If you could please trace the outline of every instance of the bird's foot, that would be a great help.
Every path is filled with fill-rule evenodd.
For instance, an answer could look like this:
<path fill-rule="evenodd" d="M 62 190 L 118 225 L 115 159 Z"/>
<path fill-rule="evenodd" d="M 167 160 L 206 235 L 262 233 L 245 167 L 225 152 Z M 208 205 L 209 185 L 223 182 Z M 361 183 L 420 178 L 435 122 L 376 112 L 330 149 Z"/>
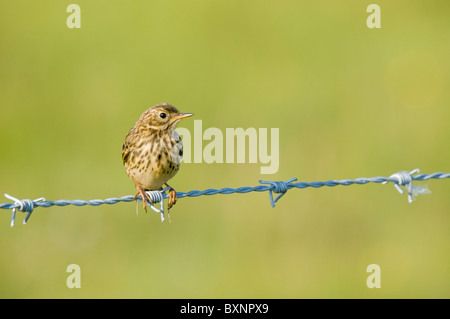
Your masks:
<path fill-rule="evenodd" d="M 164 184 L 171 189 L 169 189 L 168 209 L 170 209 L 176 203 L 178 198 L 177 195 L 176 191 L 170 186 L 168 184 Z"/>
<path fill-rule="evenodd" d="M 143 190 L 141 186 L 136 186 L 138 191 L 134 197 L 134 200 L 136 200 L 139 195 L 141 196 L 143 204 L 143 208 L 146 213 L 147 213 L 147 209 L 146 202 L 147 202 L 147 200 L 150 205 L 153 204 L 153 203 L 149 195 Z"/>

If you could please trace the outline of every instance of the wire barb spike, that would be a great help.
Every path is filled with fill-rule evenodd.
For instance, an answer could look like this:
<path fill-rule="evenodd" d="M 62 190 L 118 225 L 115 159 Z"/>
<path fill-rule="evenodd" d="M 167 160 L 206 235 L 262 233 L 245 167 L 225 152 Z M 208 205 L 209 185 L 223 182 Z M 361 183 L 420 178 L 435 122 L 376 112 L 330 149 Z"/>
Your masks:
<path fill-rule="evenodd" d="M 37 202 L 44 201 L 45 201 L 45 198 L 40 198 L 36 199 L 33 201 L 29 199 L 20 200 L 10 195 L 5 193 L 4 196 L 9 199 L 13 201 L 14 201 L 14 205 L 11 207 L 12 209 L 11 223 L 10 224 L 12 228 L 15 224 L 16 210 L 17 209 L 22 212 L 26 212 L 27 214 L 22 224 L 26 224 L 32 213 Z"/>
<path fill-rule="evenodd" d="M 274 209 L 275 203 L 283 196 L 284 196 L 289 188 L 290 183 L 297 181 L 297 178 L 293 178 L 286 181 L 287 182 L 281 181 L 264 181 L 260 180 L 259 182 L 262 184 L 268 184 L 270 185 L 269 192 L 269 196 L 271 205 Z M 275 201 L 273 198 L 273 192 L 280 194 L 275 198 Z"/>
<path fill-rule="evenodd" d="M 159 190 L 153 191 L 146 191 L 146 192 L 149 196 L 152 202 L 152 203 L 151 203 L 146 202 L 151 208 L 153 210 L 157 213 L 160 213 L 161 215 L 161 222 L 163 222 L 165 218 L 164 217 L 164 200 L 163 202 L 164 197 L 164 193 L 166 189 L 164 189 L 160 191 Z M 153 203 L 155 203 L 158 202 L 160 203 L 160 209 L 158 209 L 152 204 Z"/>
<path fill-rule="evenodd" d="M 426 185 L 422 185 L 418 186 L 414 185 L 413 184 L 414 175 L 420 172 L 420 169 L 415 169 L 410 172 L 406 171 L 401 171 L 393 174 L 389 177 L 387 181 L 383 182 L 384 185 L 388 182 L 393 182 L 395 187 L 399 191 L 400 195 L 404 193 L 404 191 L 400 186 L 405 187 L 408 193 L 408 203 L 412 203 L 416 195 L 430 193 Z"/>

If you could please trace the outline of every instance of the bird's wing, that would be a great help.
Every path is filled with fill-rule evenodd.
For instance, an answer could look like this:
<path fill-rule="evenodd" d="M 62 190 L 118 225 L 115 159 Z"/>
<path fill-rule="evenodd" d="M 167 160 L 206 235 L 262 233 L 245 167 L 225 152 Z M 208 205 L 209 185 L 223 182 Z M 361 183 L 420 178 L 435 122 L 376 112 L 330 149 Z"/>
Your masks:
<path fill-rule="evenodd" d="M 127 140 L 126 140 L 123 145 L 122 150 L 122 159 L 124 165 L 127 161 L 129 157 L 130 153 L 129 142 L 128 144 Z"/>

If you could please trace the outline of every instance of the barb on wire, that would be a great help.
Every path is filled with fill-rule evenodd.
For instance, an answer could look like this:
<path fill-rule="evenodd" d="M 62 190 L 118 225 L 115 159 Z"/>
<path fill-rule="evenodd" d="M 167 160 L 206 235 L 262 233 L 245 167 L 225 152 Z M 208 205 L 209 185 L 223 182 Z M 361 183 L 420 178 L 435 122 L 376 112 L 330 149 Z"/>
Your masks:
<path fill-rule="evenodd" d="M 23 200 L 19 200 L 10 195 L 6 194 L 4 194 L 7 198 L 14 201 L 16 206 L 13 206 L 12 211 L 11 224 L 10 222 L 11 227 L 13 227 L 15 223 L 16 210 L 17 208 L 22 212 L 27 212 L 27 214 L 22 224 L 26 224 L 32 213 L 35 205 L 35 203 L 46 200 L 44 199 L 46 198 L 40 198 L 33 201 L 32 201 L 28 199 Z"/>
<path fill-rule="evenodd" d="M 398 172 L 390 176 L 389 179 L 394 182 L 394 185 L 398 191 L 402 194 L 404 193 L 400 186 L 404 186 L 408 192 L 408 202 L 411 203 L 416 195 L 430 193 L 426 185 L 420 185 L 416 186 L 412 184 L 413 179 L 413 175 L 418 173 L 420 169 L 416 169 L 410 172 L 404 171 Z M 387 184 L 387 181 L 382 183 Z"/>
<path fill-rule="evenodd" d="M 178 198 L 189 197 L 196 197 L 206 195 L 227 194 L 257 192 L 264 192 L 268 190 L 271 206 L 275 208 L 275 203 L 292 188 L 297 188 L 301 189 L 309 187 L 318 188 L 325 186 L 332 187 L 340 185 L 347 186 L 355 184 L 380 183 L 385 184 L 391 182 L 401 194 L 405 193 L 401 187 L 407 188 L 408 196 L 408 200 L 411 204 L 415 196 L 430 192 L 426 186 L 420 185 L 419 186 L 413 185 L 413 181 L 422 181 L 432 179 L 441 179 L 450 178 L 450 173 L 418 174 L 420 169 L 416 169 L 410 172 L 403 171 L 392 174 L 390 177 L 382 177 L 362 178 L 338 180 L 331 180 L 323 182 L 296 182 L 297 178 L 293 178 L 286 181 L 260 181 L 260 185 L 252 187 L 227 188 L 215 189 L 207 189 L 202 191 L 194 190 L 187 192 L 177 192 Z M 130 202 L 136 199 L 131 195 L 106 199 L 80 200 L 67 200 L 47 201 L 43 198 L 39 198 L 35 200 L 24 199 L 20 200 L 5 193 L 6 197 L 14 202 L 0 204 L 0 208 L 5 209 L 12 209 L 11 227 L 14 226 L 16 210 L 28 213 L 24 220 L 24 224 L 27 222 L 35 207 L 68 206 L 66 205 L 84 206 L 88 205 L 92 206 L 96 206 L 104 204 L 115 204 L 121 202 Z M 154 203 L 160 202 L 160 210 L 148 203 L 154 211 L 161 214 L 161 221 L 164 221 L 164 204 L 163 200 L 168 197 L 167 188 L 160 191 L 149 191 L 147 192 Z M 280 194 L 273 200 L 273 193 Z M 140 194 L 136 200 L 142 200 Z"/>
<path fill-rule="evenodd" d="M 274 189 L 269 189 L 269 197 L 271 205 L 274 209 L 275 203 L 283 196 L 284 196 L 289 188 L 288 187 L 289 183 L 291 183 L 298 180 L 296 179 L 298 178 L 292 178 L 285 182 L 279 181 L 264 181 L 260 180 L 259 182 L 262 184 L 268 184 L 274 187 L 272 188 Z M 275 201 L 273 198 L 273 192 L 280 194 L 275 198 Z"/>

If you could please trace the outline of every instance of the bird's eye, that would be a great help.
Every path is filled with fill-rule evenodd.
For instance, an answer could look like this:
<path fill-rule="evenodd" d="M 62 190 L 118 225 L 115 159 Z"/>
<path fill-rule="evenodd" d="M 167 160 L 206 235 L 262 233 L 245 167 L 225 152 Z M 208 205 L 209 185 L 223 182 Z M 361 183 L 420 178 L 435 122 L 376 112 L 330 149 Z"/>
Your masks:
<path fill-rule="evenodd" d="M 162 119 L 166 118 L 167 114 L 166 116 L 166 113 L 162 112 L 161 114 L 160 112 L 160 116 Z"/>

